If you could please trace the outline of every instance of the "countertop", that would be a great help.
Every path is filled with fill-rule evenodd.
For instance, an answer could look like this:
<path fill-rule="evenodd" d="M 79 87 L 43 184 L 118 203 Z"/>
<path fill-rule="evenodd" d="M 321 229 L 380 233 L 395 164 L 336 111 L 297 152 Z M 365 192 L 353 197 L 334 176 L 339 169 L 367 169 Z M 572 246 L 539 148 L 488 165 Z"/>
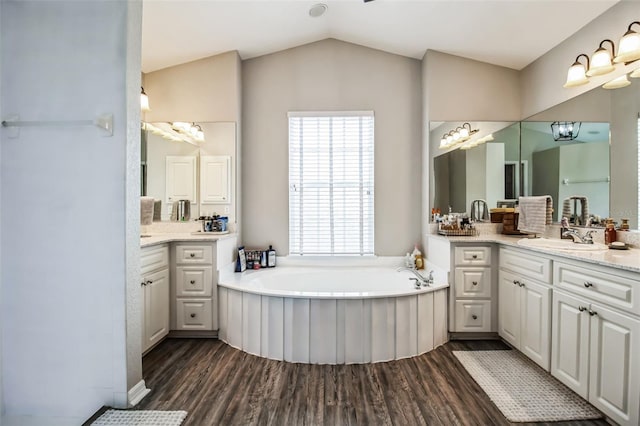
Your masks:
<path fill-rule="evenodd" d="M 468 237 L 449 237 L 436 234 L 428 234 L 426 238 L 431 238 L 444 240 L 454 243 L 496 243 L 505 246 L 507 246 L 562 258 L 577 260 L 620 269 L 640 273 L 640 248 L 631 248 L 627 250 L 621 250 L 609 249 L 605 251 L 578 251 L 574 252 L 556 249 L 522 246 L 518 244 L 518 240 L 522 239 L 522 236 L 512 236 L 501 234 L 486 233 L 478 236 Z"/>
<path fill-rule="evenodd" d="M 237 234 L 235 233 L 221 234 L 200 233 L 188 232 L 181 233 L 168 233 L 146 234 L 149 236 L 141 237 L 140 240 L 140 244 L 141 248 L 147 247 L 160 244 L 178 241 L 205 242 L 212 242 L 229 238 L 235 238 Z"/>

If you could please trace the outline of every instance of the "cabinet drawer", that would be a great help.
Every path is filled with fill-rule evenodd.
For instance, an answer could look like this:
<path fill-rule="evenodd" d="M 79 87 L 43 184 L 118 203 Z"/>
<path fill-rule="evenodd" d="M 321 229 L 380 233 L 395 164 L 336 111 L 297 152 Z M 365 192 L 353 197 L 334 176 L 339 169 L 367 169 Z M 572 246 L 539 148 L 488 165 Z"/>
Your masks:
<path fill-rule="evenodd" d="M 211 296 L 213 284 L 213 274 L 211 266 L 181 266 L 176 268 L 176 296 L 181 297 L 187 296 L 188 297 L 196 297 Z"/>
<path fill-rule="evenodd" d="M 202 264 L 212 264 L 213 256 L 213 245 L 209 244 L 195 245 L 191 244 L 187 245 L 179 244 L 175 246 L 176 264 L 191 264 L 195 263 Z"/>
<path fill-rule="evenodd" d="M 554 266 L 554 280 L 556 286 L 587 297 L 597 302 L 604 303 L 631 313 L 640 314 L 640 303 L 638 303 L 637 286 L 640 277 L 629 274 L 623 274 L 613 268 L 592 269 L 585 267 L 581 264 L 572 264 L 555 261 Z"/>
<path fill-rule="evenodd" d="M 464 266 L 469 265 L 476 265 L 489 266 L 491 263 L 491 247 L 485 246 L 456 246 L 454 250 L 455 252 L 455 264 Z"/>
<path fill-rule="evenodd" d="M 169 254 L 167 245 L 163 245 L 161 246 L 157 246 L 145 248 L 142 249 L 140 257 L 141 261 L 141 274 L 143 275 L 159 269 L 167 268 L 169 263 Z"/>
<path fill-rule="evenodd" d="M 485 300 L 475 301 L 477 300 L 457 300 L 455 303 L 455 332 L 491 332 L 491 301 Z"/>
<path fill-rule="evenodd" d="M 478 297 L 487 298 L 491 297 L 491 289 L 492 285 L 491 274 L 491 269 L 487 267 L 457 267 L 455 270 L 455 292 L 456 298 L 461 298 Z"/>
<path fill-rule="evenodd" d="M 212 299 L 176 299 L 176 310 L 177 330 L 213 330 L 212 304 Z"/>
<path fill-rule="evenodd" d="M 552 272 L 552 263 L 550 259 L 534 255 L 529 252 L 524 252 L 508 249 L 500 248 L 499 259 L 500 268 L 507 269 L 525 278 L 531 278 L 547 284 L 551 284 Z"/>

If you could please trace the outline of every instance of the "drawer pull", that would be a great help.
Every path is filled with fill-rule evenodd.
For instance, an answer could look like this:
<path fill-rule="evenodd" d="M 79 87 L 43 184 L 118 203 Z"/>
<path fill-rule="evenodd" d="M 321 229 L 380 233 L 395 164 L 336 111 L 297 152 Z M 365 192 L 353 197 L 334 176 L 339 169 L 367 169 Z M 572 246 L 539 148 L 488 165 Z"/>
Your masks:
<path fill-rule="evenodd" d="M 153 281 L 151 280 L 147 280 L 146 283 L 146 285 L 153 284 Z"/>
<path fill-rule="evenodd" d="M 586 281 L 584 283 L 585 288 L 588 288 L 593 286 L 593 283 Z"/>
<path fill-rule="evenodd" d="M 596 311 L 590 310 L 588 311 L 590 316 L 596 316 L 599 314 Z"/>
<path fill-rule="evenodd" d="M 478 255 L 474 255 L 476 254 L 472 255 L 473 260 L 474 259 L 477 259 L 478 257 Z"/>
<path fill-rule="evenodd" d="M 190 253 L 190 257 L 193 258 L 195 257 L 195 253 Z"/>
<path fill-rule="evenodd" d="M 581 312 L 583 312 L 587 310 L 587 308 L 583 306 L 579 306 L 578 309 Z"/>
<path fill-rule="evenodd" d="M 472 284 L 472 285 L 477 286 L 478 284 L 478 282 L 477 281 L 473 281 Z"/>
<path fill-rule="evenodd" d="M 520 282 L 517 280 L 513 280 L 513 284 L 516 285 L 520 285 Z"/>
<path fill-rule="evenodd" d="M 195 313 L 191 313 L 190 316 L 191 318 L 195 318 L 196 316 L 196 314 Z"/>
<path fill-rule="evenodd" d="M 473 320 L 477 320 L 478 316 L 477 318 L 477 315 L 473 314 L 472 317 Z"/>
<path fill-rule="evenodd" d="M 146 282 L 142 281 L 144 282 L 141 282 L 141 286 L 146 286 Z"/>
<path fill-rule="evenodd" d="M 195 280 L 191 280 L 190 283 L 190 284 L 194 285 L 196 281 Z"/>
<path fill-rule="evenodd" d="M 518 283 L 519 287 L 525 287 L 525 283 L 521 282 Z"/>

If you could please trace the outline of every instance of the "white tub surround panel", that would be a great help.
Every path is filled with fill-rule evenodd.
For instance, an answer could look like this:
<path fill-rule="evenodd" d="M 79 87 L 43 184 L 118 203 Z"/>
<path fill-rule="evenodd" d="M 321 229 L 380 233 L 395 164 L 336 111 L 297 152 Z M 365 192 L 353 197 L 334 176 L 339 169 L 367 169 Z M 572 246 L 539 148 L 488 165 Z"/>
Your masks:
<path fill-rule="evenodd" d="M 302 363 L 325 364 L 341 364 L 379 362 L 415 356 L 433 349 L 446 341 L 446 310 L 441 307 L 434 309 L 435 304 L 446 305 L 446 286 L 437 287 L 431 292 L 424 292 L 409 296 L 357 299 L 324 299 L 276 297 L 235 290 L 221 286 L 219 290 L 220 314 L 220 339 L 237 348 L 252 354 L 272 359 Z"/>

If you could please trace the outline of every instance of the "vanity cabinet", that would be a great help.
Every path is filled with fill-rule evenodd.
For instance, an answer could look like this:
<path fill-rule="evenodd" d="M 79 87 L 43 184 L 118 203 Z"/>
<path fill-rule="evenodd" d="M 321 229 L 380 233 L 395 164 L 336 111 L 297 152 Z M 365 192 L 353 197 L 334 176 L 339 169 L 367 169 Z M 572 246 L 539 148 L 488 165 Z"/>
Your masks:
<path fill-rule="evenodd" d="M 170 293 L 169 272 L 169 252 L 168 245 L 148 247 L 141 250 L 141 311 L 142 315 L 141 322 L 141 334 L 142 353 L 146 352 L 162 340 L 169 332 L 169 297 Z"/>
<path fill-rule="evenodd" d="M 492 301 L 494 290 L 492 267 L 492 246 L 484 246 L 454 245 L 453 250 L 453 293 L 450 297 L 452 301 L 450 323 L 450 332 L 494 332 L 494 305 Z"/>
<path fill-rule="evenodd" d="M 183 332 L 191 332 L 195 331 L 210 332 L 218 329 L 217 312 L 217 275 L 214 252 L 216 244 L 214 241 L 207 243 L 177 243 L 173 245 L 174 263 L 172 270 L 172 291 L 173 295 L 172 302 L 172 330 Z"/>
<path fill-rule="evenodd" d="M 557 288 L 553 292 L 553 321 L 551 371 L 552 375 L 583 397 L 616 422 L 623 425 L 637 425 L 640 421 L 640 320 L 636 314 L 631 281 L 638 282 L 637 276 L 607 267 L 598 268 L 586 267 L 579 263 L 554 262 L 554 275 Z"/>
<path fill-rule="evenodd" d="M 506 341 L 546 370 L 550 371 L 551 319 L 551 260 L 546 258 L 511 249 L 500 248 L 499 261 L 500 266 L 498 284 L 498 333 Z"/>

